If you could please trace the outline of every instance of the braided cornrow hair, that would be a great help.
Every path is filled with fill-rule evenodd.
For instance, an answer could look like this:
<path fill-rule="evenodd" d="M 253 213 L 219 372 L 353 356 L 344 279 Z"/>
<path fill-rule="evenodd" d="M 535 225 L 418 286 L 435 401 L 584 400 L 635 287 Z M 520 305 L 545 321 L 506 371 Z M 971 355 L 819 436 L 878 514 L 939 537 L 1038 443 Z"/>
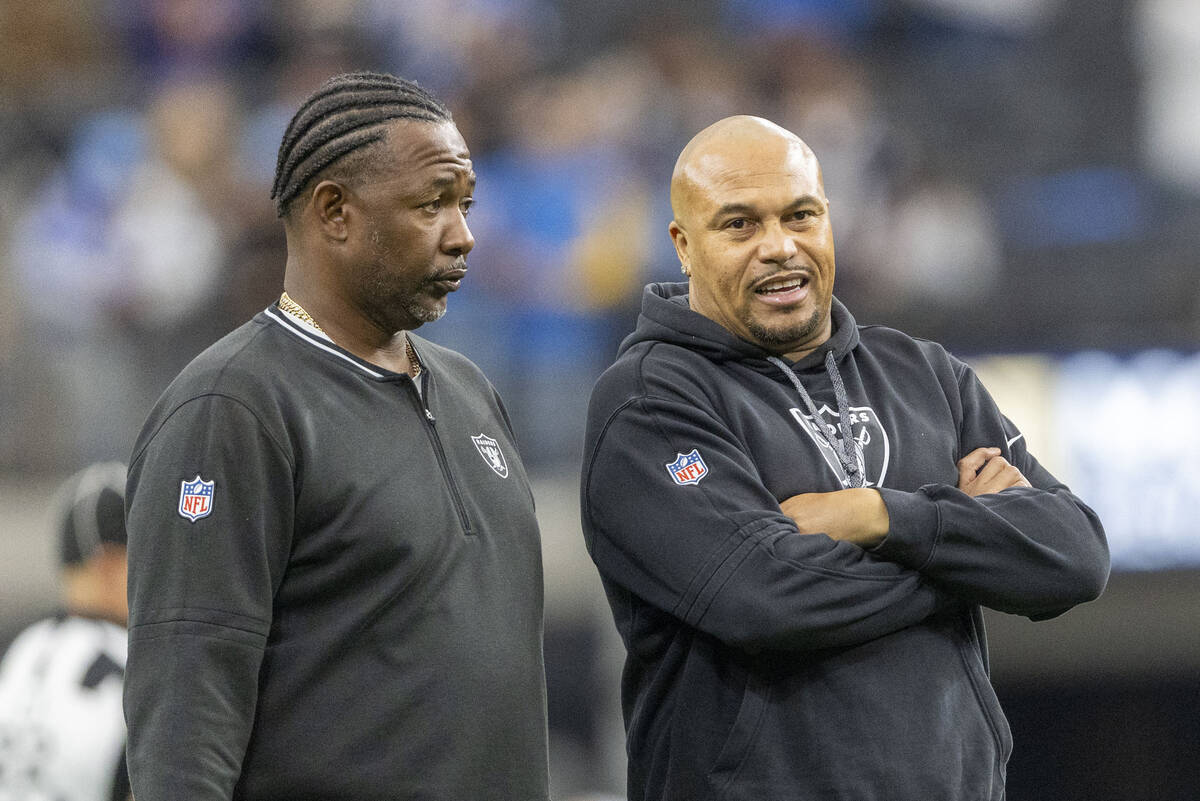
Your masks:
<path fill-rule="evenodd" d="M 303 103 L 290 122 L 282 138 L 271 196 L 275 203 L 278 216 L 285 217 L 292 202 L 322 172 L 339 160 L 384 138 L 386 122 L 398 119 L 411 119 L 432 122 L 452 121 L 450 112 L 438 99 L 414 82 L 386 74 L 370 72 L 354 72 L 333 77 L 327 81 Z"/>

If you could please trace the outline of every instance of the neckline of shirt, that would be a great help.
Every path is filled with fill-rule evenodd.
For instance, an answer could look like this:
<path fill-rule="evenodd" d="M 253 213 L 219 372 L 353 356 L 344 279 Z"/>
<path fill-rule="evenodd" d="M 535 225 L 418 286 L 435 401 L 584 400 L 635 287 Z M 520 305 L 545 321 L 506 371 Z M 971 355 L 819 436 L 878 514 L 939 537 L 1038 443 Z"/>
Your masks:
<path fill-rule="evenodd" d="M 281 326 L 289 333 L 316 348 L 336 357 L 376 380 L 394 380 L 405 377 L 414 380 L 407 373 L 394 372 L 372 364 L 338 346 L 325 332 L 304 321 L 296 318 L 273 305 L 266 308 L 264 312 L 270 319 Z M 417 354 L 423 366 L 421 373 L 428 373 L 428 362 L 424 355 Z M 413 385 L 419 386 L 415 380 Z"/>

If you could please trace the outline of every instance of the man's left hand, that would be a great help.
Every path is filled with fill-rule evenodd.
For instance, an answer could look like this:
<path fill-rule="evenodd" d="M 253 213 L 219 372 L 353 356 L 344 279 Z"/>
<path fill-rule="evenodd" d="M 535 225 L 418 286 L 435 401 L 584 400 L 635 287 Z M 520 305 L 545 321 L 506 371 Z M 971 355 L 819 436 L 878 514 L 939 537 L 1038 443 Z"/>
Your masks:
<path fill-rule="evenodd" d="M 1031 487 L 1030 483 L 1017 468 L 1001 456 L 1001 449 L 997 447 L 976 448 L 956 464 L 959 475 L 958 489 L 973 497 L 1000 492 L 1011 487 Z"/>

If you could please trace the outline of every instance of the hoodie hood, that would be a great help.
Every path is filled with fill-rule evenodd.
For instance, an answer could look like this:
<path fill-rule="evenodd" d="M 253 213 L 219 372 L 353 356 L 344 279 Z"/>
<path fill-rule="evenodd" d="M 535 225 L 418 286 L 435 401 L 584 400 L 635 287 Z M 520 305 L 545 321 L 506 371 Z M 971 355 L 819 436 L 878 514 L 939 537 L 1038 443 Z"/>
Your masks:
<path fill-rule="evenodd" d="M 635 330 L 621 343 L 618 355 L 643 342 L 659 342 L 677 345 L 699 353 L 714 362 L 738 361 L 759 372 L 782 377 L 779 369 L 767 359 L 776 355 L 755 344 L 742 339 L 712 320 L 690 309 L 688 297 L 689 287 L 687 282 L 653 283 L 646 286 L 643 294 L 641 310 Z M 834 296 L 831 307 L 832 333 L 828 340 L 796 362 L 784 361 L 797 371 L 821 368 L 831 350 L 838 363 L 860 343 L 857 323 L 844 305 Z"/>

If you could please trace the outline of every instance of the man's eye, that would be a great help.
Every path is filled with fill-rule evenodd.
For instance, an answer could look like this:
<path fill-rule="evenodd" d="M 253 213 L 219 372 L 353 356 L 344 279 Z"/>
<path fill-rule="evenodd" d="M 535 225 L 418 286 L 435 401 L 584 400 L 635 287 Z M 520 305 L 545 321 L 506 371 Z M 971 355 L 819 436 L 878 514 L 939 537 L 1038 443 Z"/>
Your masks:
<path fill-rule="evenodd" d="M 441 198 L 437 198 L 423 205 L 424 209 L 431 212 L 435 212 L 440 211 L 442 204 Z"/>
<path fill-rule="evenodd" d="M 737 230 L 741 230 L 747 227 L 748 221 L 743 218 L 740 218 L 729 221 L 728 225 L 729 228 Z"/>
<path fill-rule="evenodd" d="M 460 204 L 460 210 L 464 217 L 468 216 L 474 204 L 474 200 L 469 198 L 463 200 Z"/>

